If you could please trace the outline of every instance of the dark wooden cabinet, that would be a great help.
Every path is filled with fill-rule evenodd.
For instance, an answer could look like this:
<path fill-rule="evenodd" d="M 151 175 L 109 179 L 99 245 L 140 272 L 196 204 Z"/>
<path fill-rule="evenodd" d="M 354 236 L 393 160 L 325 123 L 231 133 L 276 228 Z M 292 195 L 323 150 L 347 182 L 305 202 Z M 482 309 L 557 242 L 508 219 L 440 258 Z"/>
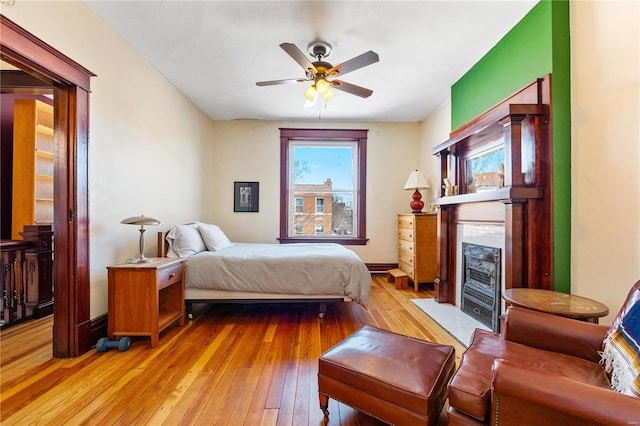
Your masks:
<path fill-rule="evenodd" d="M 53 231 L 51 225 L 29 225 L 20 233 L 24 240 L 3 240 L 0 245 L 1 251 L 1 272 L 0 289 L 2 297 L 0 309 L 0 324 L 4 327 L 29 318 L 39 318 L 53 313 Z"/>
<path fill-rule="evenodd" d="M 40 318 L 53 313 L 53 231 L 51 225 L 26 225 L 22 233 L 23 239 L 32 243 L 32 248 L 26 252 L 25 281 L 25 303 L 28 317 L 30 315 L 36 318 Z"/>

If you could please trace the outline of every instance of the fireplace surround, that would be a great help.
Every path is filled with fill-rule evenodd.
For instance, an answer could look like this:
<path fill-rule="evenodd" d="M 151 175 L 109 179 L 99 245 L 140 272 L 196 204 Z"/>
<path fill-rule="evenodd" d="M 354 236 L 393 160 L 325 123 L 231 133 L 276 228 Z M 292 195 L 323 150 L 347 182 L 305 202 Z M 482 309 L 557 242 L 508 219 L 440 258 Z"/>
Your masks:
<path fill-rule="evenodd" d="M 551 76 L 547 75 L 531 83 L 490 109 L 452 132 L 449 140 L 435 147 L 432 152 L 439 160 L 438 179 L 443 184 L 432 203 L 437 206 L 438 234 L 437 260 L 438 268 L 435 283 L 435 299 L 439 302 L 461 304 L 462 279 L 457 273 L 461 260 L 459 246 L 463 242 L 458 234 L 458 226 L 498 226 L 504 228 L 503 240 L 498 247 L 504 247 L 500 256 L 502 288 L 525 287 L 551 289 L 553 281 L 551 212 L 551 142 L 550 104 Z"/>

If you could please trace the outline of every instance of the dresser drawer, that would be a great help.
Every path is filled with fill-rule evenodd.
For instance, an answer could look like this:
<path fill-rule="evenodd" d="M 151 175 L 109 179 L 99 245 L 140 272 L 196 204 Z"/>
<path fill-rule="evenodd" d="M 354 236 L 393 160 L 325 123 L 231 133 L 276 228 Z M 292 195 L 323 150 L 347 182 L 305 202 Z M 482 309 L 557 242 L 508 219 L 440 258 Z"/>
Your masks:
<path fill-rule="evenodd" d="M 415 241 L 414 237 L 415 237 L 414 229 L 400 228 L 398 230 L 398 237 L 400 240 L 411 241 Z"/>
<path fill-rule="evenodd" d="M 414 227 L 415 221 L 415 217 L 412 215 L 404 215 L 402 216 L 398 216 L 398 228 L 401 229 L 405 228 L 406 229 L 413 229 Z"/>
<path fill-rule="evenodd" d="M 183 276 L 183 263 L 179 263 L 163 269 L 159 269 L 157 272 L 158 275 L 157 282 L 158 289 L 161 289 L 169 285 L 173 284 L 182 280 Z"/>
<path fill-rule="evenodd" d="M 411 241 L 401 240 L 398 241 L 399 250 L 403 250 L 412 254 L 412 256 L 415 252 L 415 243 Z"/>
<path fill-rule="evenodd" d="M 402 262 L 399 262 L 398 267 L 400 269 L 405 272 L 412 281 L 414 281 L 414 271 L 415 271 L 414 267 Z"/>
<path fill-rule="evenodd" d="M 412 268 L 416 265 L 414 260 L 415 258 L 413 254 L 405 251 L 399 251 L 398 256 L 398 260 L 399 262 L 404 263 L 408 265 Z"/>

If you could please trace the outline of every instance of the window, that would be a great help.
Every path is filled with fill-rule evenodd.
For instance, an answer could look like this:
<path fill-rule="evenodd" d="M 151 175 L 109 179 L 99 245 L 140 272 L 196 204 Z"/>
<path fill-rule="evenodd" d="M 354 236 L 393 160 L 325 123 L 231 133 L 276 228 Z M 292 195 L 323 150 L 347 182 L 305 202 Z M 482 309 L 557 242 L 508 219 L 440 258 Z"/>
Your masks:
<path fill-rule="evenodd" d="M 366 152 L 367 130 L 293 129 L 281 129 L 281 196 L 280 239 L 280 243 L 311 241 L 335 242 L 351 245 L 366 245 Z"/>

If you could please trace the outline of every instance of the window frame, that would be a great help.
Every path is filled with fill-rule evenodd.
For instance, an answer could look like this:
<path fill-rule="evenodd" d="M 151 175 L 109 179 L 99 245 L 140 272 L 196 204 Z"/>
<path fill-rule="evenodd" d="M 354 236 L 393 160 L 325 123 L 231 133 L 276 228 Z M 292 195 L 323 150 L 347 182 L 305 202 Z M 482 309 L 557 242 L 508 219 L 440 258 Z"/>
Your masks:
<path fill-rule="evenodd" d="M 337 243 L 345 245 L 366 245 L 367 241 L 366 234 L 366 174 L 367 166 L 366 162 L 367 140 L 368 130 L 360 129 L 310 129 L 280 128 L 281 149 L 280 178 L 280 235 L 278 239 L 280 243 L 315 242 Z M 358 227 L 357 234 L 351 237 L 342 237 L 334 238 L 330 237 L 296 236 L 290 237 L 288 231 L 288 216 L 289 212 L 288 199 L 289 190 L 288 186 L 289 178 L 289 148 L 290 142 L 315 141 L 340 142 L 348 141 L 356 143 L 358 151 L 358 176 L 357 201 L 358 205 L 357 214 Z"/>

